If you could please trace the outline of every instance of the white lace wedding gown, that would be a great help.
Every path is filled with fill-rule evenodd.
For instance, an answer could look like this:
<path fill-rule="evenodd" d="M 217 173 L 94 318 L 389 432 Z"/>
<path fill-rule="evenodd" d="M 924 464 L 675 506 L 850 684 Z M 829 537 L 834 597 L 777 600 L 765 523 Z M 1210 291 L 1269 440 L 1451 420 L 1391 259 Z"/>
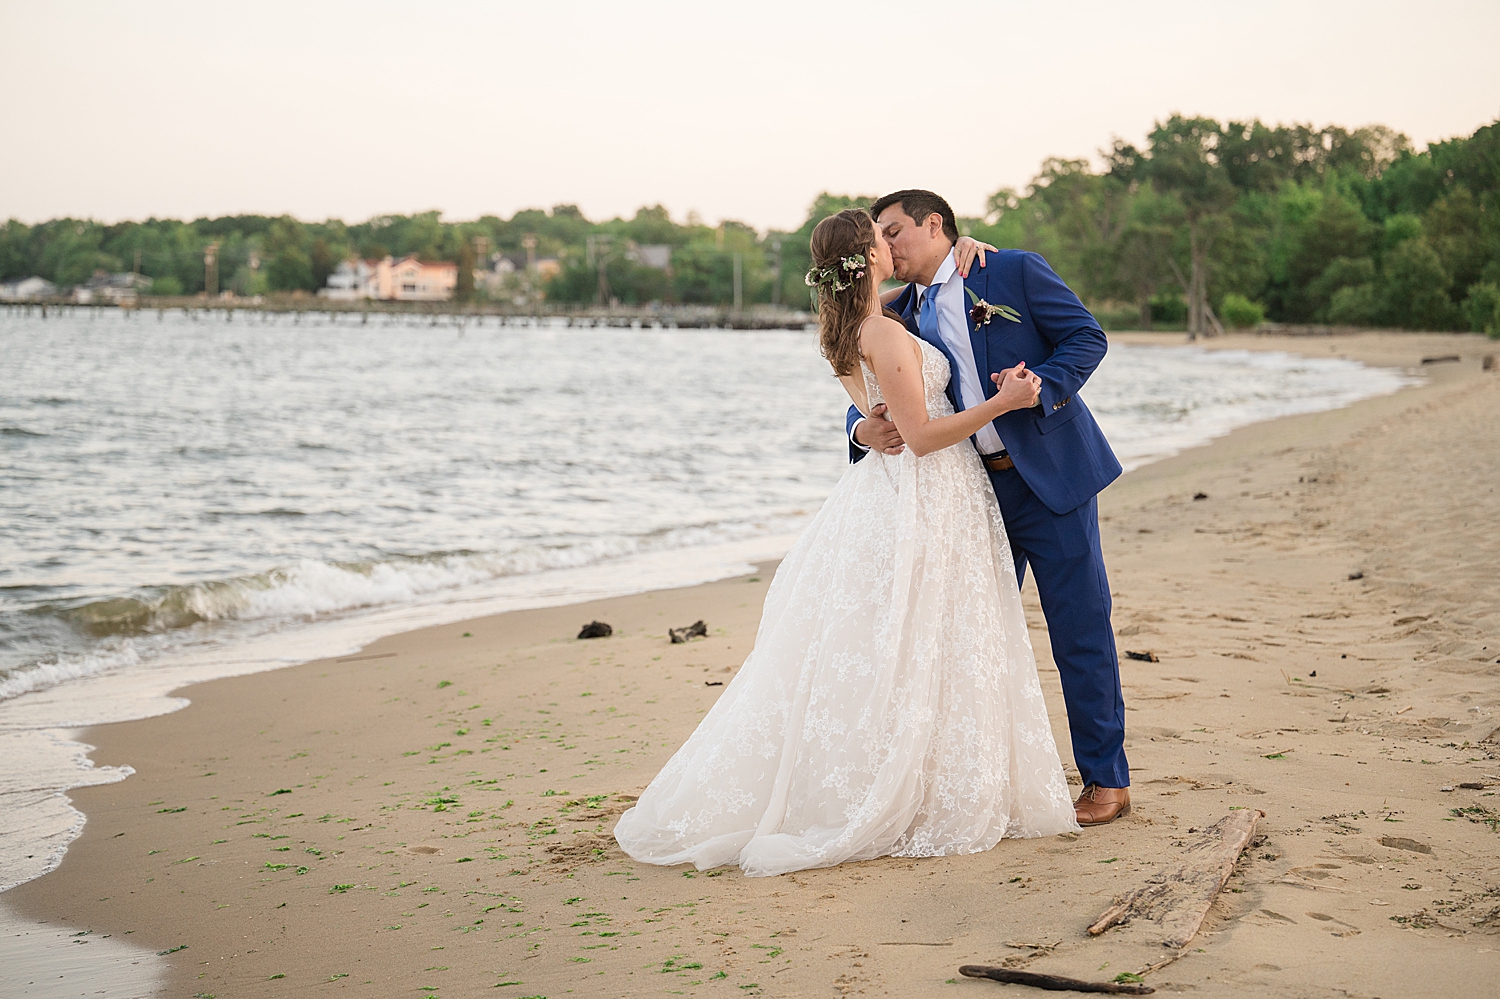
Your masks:
<path fill-rule="evenodd" d="M 700 870 L 737 863 L 748 876 L 770 875 L 882 856 L 934 856 L 985 851 L 1004 837 L 1044 836 L 1078 828 L 1044 704 L 1008 544 L 993 493 L 974 448 L 967 441 L 925 456 L 872 453 L 848 469 L 816 517 L 785 557 L 769 589 L 755 647 L 705 718 L 615 827 L 615 838 L 630 857 L 658 865 L 693 863 Z M 951 415 L 946 357 L 920 339 L 927 410 L 932 417 Z M 863 368 L 870 406 L 883 400 L 873 373 Z"/>

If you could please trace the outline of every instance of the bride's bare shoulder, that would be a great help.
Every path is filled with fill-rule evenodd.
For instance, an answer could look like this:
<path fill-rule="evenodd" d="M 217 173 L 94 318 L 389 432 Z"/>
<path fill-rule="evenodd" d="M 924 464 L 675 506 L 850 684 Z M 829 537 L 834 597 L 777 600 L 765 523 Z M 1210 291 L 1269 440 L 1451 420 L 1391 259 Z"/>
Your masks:
<path fill-rule="evenodd" d="M 902 349 L 908 346 L 909 335 L 904 325 L 886 316 L 873 316 L 864 322 L 860 332 L 861 351 L 866 357 L 895 349 Z"/>

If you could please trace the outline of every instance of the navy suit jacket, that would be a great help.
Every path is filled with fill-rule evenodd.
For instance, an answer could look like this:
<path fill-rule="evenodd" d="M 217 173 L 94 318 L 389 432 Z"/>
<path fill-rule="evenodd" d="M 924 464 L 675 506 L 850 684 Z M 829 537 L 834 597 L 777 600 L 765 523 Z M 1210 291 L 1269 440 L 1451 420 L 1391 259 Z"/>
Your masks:
<path fill-rule="evenodd" d="M 1092 315 L 1039 254 L 1014 249 L 988 253 L 986 267 L 973 266 L 965 287 L 989 304 L 1009 306 L 1021 315 L 1019 324 L 997 316 L 985 325 L 969 321 L 972 350 L 987 399 L 998 390 L 989 376 L 1024 361 L 1043 380 L 1038 407 L 1004 414 L 993 423 L 1025 484 L 1055 514 L 1065 514 L 1086 502 L 1121 474 L 1122 467 L 1078 392 L 1107 352 L 1107 338 Z M 915 285 L 910 285 L 888 306 L 902 316 L 909 330 L 918 337 Z M 947 357 L 952 371 L 957 363 L 940 337 L 930 341 Z M 845 429 L 851 430 L 862 414 L 851 405 Z M 850 461 L 858 461 L 867 453 L 850 444 Z M 951 378 L 947 391 L 957 410 L 956 385 Z"/>

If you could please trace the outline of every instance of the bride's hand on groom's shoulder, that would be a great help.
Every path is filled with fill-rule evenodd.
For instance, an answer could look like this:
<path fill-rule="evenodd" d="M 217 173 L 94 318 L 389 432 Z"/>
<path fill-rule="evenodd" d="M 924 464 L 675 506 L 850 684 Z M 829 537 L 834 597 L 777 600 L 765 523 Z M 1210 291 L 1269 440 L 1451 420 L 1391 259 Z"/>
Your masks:
<path fill-rule="evenodd" d="M 976 258 L 981 269 L 985 266 L 985 251 L 997 252 L 997 247 L 976 240 L 968 236 L 961 236 L 954 246 L 955 262 L 960 277 L 967 278 L 972 265 Z"/>

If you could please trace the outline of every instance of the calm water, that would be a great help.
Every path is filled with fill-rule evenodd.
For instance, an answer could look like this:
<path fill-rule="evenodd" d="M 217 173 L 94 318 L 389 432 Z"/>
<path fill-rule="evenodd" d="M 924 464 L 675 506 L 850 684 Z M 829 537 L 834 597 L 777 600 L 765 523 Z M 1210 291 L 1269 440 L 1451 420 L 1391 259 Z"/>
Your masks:
<path fill-rule="evenodd" d="M 80 312 L 0 318 L 0 699 L 113 668 L 138 666 L 187 642 L 230 644 L 252 632 L 451 594 L 493 581 L 649 551 L 669 551 L 797 530 L 844 471 L 843 396 L 807 333 L 537 328 L 344 321 L 138 315 Z M 1245 423 L 1346 402 L 1399 387 L 1401 375 L 1348 362 L 1256 353 L 1116 345 L 1084 393 L 1127 466 L 1180 450 Z"/>

